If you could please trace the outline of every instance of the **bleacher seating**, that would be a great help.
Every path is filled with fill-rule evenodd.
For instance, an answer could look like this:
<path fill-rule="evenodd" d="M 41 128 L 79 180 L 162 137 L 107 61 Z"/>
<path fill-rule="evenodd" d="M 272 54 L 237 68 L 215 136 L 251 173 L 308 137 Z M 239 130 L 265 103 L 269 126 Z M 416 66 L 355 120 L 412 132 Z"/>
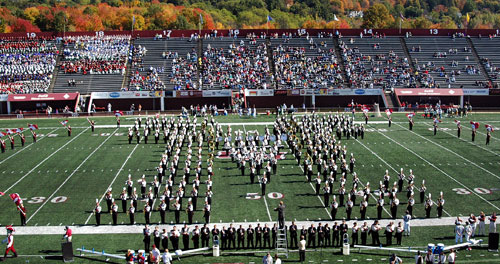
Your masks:
<path fill-rule="evenodd" d="M 53 83 L 53 92 L 78 92 L 85 94 L 95 91 L 179 90 L 190 89 L 247 89 L 356 88 L 409 88 L 413 87 L 468 88 L 488 87 L 489 83 L 482 71 L 486 69 L 487 76 L 498 83 L 500 75 L 500 56 L 496 49 L 500 44 L 500 38 L 470 38 L 480 59 L 480 63 L 465 37 L 410 37 L 403 40 L 399 37 L 343 37 L 338 40 L 340 46 L 335 48 L 332 36 L 296 37 L 275 35 L 266 40 L 262 36 L 222 37 L 205 37 L 198 41 L 197 37 L 160 39 L 149 38 L 132 40 L 129 35 L 100 37 L 70 37 L 63 39 L 64 45 L 59 51 L 55 41 L 33 40 L 0 42 L 0 93 L 20 93 L 47 92 L 49 85 Z M 341 59 L 337 57 L 336 50 L 340 50 Z M 410 57 L 405 52 L 407 47 Z"/>
<path fill-rule="evenodd" d="M 122 86 L 130 49 L 130 35 L 112 35 L 101 37 L 68 37 L 64 39 L 65 44 L 62 61 L 58 64 L 58 77 L 54 86 L 54 92 L 60 92 L 77 91 L 81 93 L 87 93 L 95 91 L 119 91 Z"/>
<path fill-rule="evenodd" d="M 497 50 L 500 45 L 500 40 L 497 36 L 497 38 L 472 38 L 472 41 L 481 60 L 481 63 L 485 66 L 488 76 L 498 85 L 500 81 L 500 52 Z"/>
<path fill-rule="evenodd" d="M 304 38 L 276 38 L 271 40 L 273 52 L 273 58 L 276 72 L 275 81 L 278 85 L 278 89 L 305 88 L 320 88 L 339 87 L 343 82 L 342 71 L 335 54 L 335 49 L 331 38 L 315 38 L 308 37 Z"/>
<path fill-rule="evenodd" d="M 58 53 L 57 47 L 53 41 L 38 40 L 12 41 L 0 41 L 0 93 L 45 93 L 49 87 L 53 76 L 53 71 L 56 64 L 56 60 Z"/>
<path fill-rule="evenodd" d="M 445 88 L 452 87 L 456 88 L 461 87 L 467 87 L 471 88 L 477 86 L 476 81 L 486 82 L 479 66 L 475 59 L 471 49 L 465 38 L 437 37 L 430 38 L 426 37 L 414 37 L 406 39 L 406 42 L 411 55 L 415 63 L 417 70 L 420 74 L 428 72 L 432 80 L 426 80 L 424 86 Z"/>
<path fill-rule="evenodd" d="M 406 56 L 400 42 L 399 37 L 373 38 L 366 38 L 355 37 L 351 38 L 345 38 L 339 42 L 345 52 L 343 57 L 345 66 L 348 72 L 349 82 L 353 87 L 372 88 L 403 88 L 416 87 L 416 81 L 411 69 L 408 58 Z"/>

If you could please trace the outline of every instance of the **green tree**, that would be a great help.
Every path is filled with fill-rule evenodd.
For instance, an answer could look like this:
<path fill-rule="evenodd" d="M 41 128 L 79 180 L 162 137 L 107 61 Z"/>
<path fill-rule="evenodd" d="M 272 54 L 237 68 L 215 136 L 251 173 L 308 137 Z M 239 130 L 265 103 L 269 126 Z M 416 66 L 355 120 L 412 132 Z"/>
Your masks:
<path fill-rule="evenodd" d="M 394 21 L 394 18 L 390 15 L 388 10 L 385 5 L 379 3 L 372 6 L 364 13 L 362 27 L 365 28 L 386 28 L 391 25 Z"/>
<path fill-rule="evenodd" d="M 473 11 L 476 10 L 477 6 L 475 2 L 472 0 L 467 0 L 463 8 L 462 12 L 465 16 L 465 14 Z"/>
<path fill-rule="evenodd" d="M 432 24 L 429 20 L 424 17 L 418 17 L 418 18 L 414 20 L 413 25 L 414 28 L 419 29 L 427 29 L 431 27 L 432 25 Z"/>

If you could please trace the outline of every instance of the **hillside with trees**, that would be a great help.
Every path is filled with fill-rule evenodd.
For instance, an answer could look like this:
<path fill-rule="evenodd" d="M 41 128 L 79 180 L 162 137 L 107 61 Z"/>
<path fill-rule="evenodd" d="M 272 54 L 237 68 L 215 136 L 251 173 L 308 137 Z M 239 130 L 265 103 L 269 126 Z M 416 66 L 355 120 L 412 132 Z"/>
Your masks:
<path fill-rule="evenodd" d="M 130 30 L 133 26 L 135 30 L 186 29 L 197 29 L 201 18 L 203 29 L 262 28 L 396 28 L 401 24 L 402 28 L 444 28 L 448 29 L 469 28 L 479 29 L 500 27 L 500 1 L 496 0 L 323 0 L 171 0 L 167 1 L 89 0 L 60 1 L 56 0 L 0 0 L 0 32 L 7 33 L 15 32 L 70 31 Z"/>

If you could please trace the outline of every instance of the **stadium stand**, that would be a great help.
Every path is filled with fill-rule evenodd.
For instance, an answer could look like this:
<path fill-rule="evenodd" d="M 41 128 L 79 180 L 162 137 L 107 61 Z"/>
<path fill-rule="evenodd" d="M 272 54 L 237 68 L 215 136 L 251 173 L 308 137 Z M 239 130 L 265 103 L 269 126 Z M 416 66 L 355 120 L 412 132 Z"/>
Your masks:
<path fill-rule="evenodd" d="M 500 45 L 500 38 L 471 38 L 472 42 L 480 58 L 481 62 L 484 66 L 488 75 L 492 80 L 495 84 L 494 85 L 495 88 L 498 88 L 500 76 L 500 54 L 497 49 Z"/>
<path fill-rule="evenodd" d="M 8 40 L 0 42 L 0 93 L 42 93 L 47 92 L 51 82 L 58 52 L 57 48 L 53 41 L 41 40 L 11 41 Z"/>
<path fill-rule="evenodd" d="M 500 57 L 494 48 L 500 44 L 497 37 L 483 38 L 473 37 L 469 40 L 462 36 L 404 37 L 379 35 L 367 35 L 332 39 L 332 35 L 325 34 L 312 37 L 306 34 L 300 37 L 296 35 L 274 34 L 267 40 L 253 34 L 237 37 L 218 37 L 208 36 L 199 39 L 195 34 L 191 37 L 161 38 L 145 38 L 131 39 L 131 35 L 112 35 L 97 37 L 70 36 L 62 39 L 63 45 L 59 50 L 55 40 L 5 40 L 0 43 L 0 93 L 32 93 L 47 92 L 52 82 L 52 92 L 78 92 L 85 94 L 96 91 L 192 90 L 201 88 L 206 89 L 252 89 L 377 88 L 385 89 L 422 87 L 435 88 L 491 88 L 498 87 Z"/>
<path fill-rule="evenodd" d="M 251 89 L 266 88 L 270 87 L 269 82 L 269 74 L 270 70 L 268 53 L 265 40 L 253 38 L 248 39 L 236 39 L 232 38 L 218 39 L 211 38 L 203 40 L 204 47 L 202 61 L 202 72 L 203 87 L 211 89 L 236 89 L 247 88 Z"/>
<path fill-rule="evenodd" d="M 54 92 L 78 91 L 81 93 L 87 93 L 95 91 L 119 91 L 123 83 L 123 75 L 125 75 L 130 48 L 130 35 L 112 35 L 101 37 L 68 37 L 64 39 L 63 59 L 58 67 L 58 77 L 54 86 Z"/>
<path fill-rule="evenodd" d="M 413 37 L 406 40 L 408 48 L 417 68 L 418 72 L 424 75 L 420 76 L 422 84 L 426 87 L 446 88 L 459 87 L 478 88 L 476 82 L 486 82 L 478 63 L 472 53 L 472 49 L 467 42 L 465 38 L 461 37 L 452 38 L 448 37 L 435 37 L 431 38 Z"/>
<path fill-rule="evenodd" d="M 277 89 L 304 88 L 318 88 L 339 87 L 343 82 L 342 70 L 337 60 L 334 47 L 331 38 L 318 38 L 307 37 L 303 38 L 290 38 L 272 39 L 271 42 L 273 46 L 273 58 L 275 66 Z"/>

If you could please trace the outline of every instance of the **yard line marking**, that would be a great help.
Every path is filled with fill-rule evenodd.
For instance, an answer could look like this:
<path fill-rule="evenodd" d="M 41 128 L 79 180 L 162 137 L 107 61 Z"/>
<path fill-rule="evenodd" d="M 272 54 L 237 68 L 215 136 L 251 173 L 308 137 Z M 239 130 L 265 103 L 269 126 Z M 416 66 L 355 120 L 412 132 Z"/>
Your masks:
<path fill-rule="evenodd" d="M 0 165 L 9 159 L 21 152 L 35 143 L 36 142 L 33 142 L 29 144 L 25 147 L 20 149 L 20 150 L 5 158 L 4 160 L 0 161 Z M 47 135 L 43 137 L 36 141 L 38 142 L 44 139 L 45 138 L 49 137 Z M 48 134 L 52 134 L 54 132 L 58 129 L 60 128 L 57 128 L 53 130 L 48 133 Z"/>
<path fill-rule="evenodd" d="M 12 185 L 3 192 L 6 193 L 14 187 L 21 181 L 37 168 L 54 155 L 62 149 L 68 144 L 70 143 L 81 135 L 84 134 L 85 131 L 89 129 L 90 128 L 87 128 L 84 130 L 79 134 L 71 139 L 58 149 L 52 153 L 39 163 L 29 171 L 22 177 Z"/>
<path fill-rule="evenodd" d="M 426 138 L 419 134 L 415 132 L 410 130 L 410 132 L 422 138 L 447 151 L 459 157 L 475 166 L 480 169 L 490 174 L 498 179 L 500 179 L 500 177 L 496 175 L 488 170 L 469 160 L 460 155 L 453 151 L 445 147 L 440 144 L 433 141 L 427 138 Z M 403 126 L 396 124 L 402 128 L 404 128 Z M 384 136 L 386 136 L 385 134 Z"/>
<path fill-rule="evenodd" d="M 90 158 L 114 135 L 118 129 L 119 128 L 117 128 L 96 148 L 78 165 L 78 167 L 73 170 L 73 171 L 59 187 L 52 193 L 36 211 L 27 219 L 26 223 L 28 223 L 52 198 L 65 184 L 68 180 L 72 178 L 72 177 L 89 158 Z"/>
<path fill-rule="evenodd" d="M 457 139 L 461 139 L 459 140 L 466 142 L 470 144 L 478 147 L 496 156 L 500 156 L 500 154 L 494 152 L 473 142 L 469 141 L 466 140 L 461 137 Z M 443 132 L 450 135 L 455 137 L 456 136 L 446 131 L 441 131 Z M 431 124 L 427 124 L 427 125 L 432 126 Z"/>
<path fill-rule="evenodd" d="M 389 139 L 398 145 L 410 152 L 423 161 L 437 170 L 463 187 L 467 190 L 481 199 L 493 207 L 498 210 L 500 210 L 500 208 L 496 206 L 486 199 L 481 196 L 471 189 L 469 188 L 460 181 L 459 181 L 430 162 L 413 151 L 391 138 L 380 132 L 378 133 Z"/>
<path fill-rule="evenodd" d="M 374 155 L 384 163 L 397 174 L 400 172 L 396 170 L 396 169 L 389 164 L 377 154 L 373 151 L 367 147 L 359 140 L 358 141 L 359 143 Z M 449 216 L 451 217 L 451 213 L 450 215 L 446 210 L 443 209 L 443 212 Z M 386 211 L 388 214 L 389 212 L 386 209 Z M 385 210 L 385 206 L 384 209 Z"/>
<path fill-rule="evenodd" d="M 269 207 L 267 202 L 266 195 L 263 196 L 264 200 L 264 201 L 266 208 L 267 213 L 270 221 L 272 222 L 272 218 L 270 212 Z M 246 138 L 247 132 L 245 125 L 243 123 L 243 128 L 245 135 L 244 133 L 244 138 Z M 260 176 L 258 178 L 260 183 Z"/>
<path fill-rule="evenodd" d="M 110 184 L 106 189 L 104 193 L 101 197 L 99 201 L 99 203 L 101 202 L 105 195 L 107 190 L 113 185 L 117 178 L 119 174 L 123 169 L 123 168 L 126 164 L 129 159 L 130 159 L 132 155 L 135 151 L 139 145 L 137 143 L 129 155 L 124 162 L 121 167 L 117 172 L 115 176 Z M 90 213 L 86 221 L 85 220 L 85 225 L 88 224 L 89 221 L 93 213 Z"/>

